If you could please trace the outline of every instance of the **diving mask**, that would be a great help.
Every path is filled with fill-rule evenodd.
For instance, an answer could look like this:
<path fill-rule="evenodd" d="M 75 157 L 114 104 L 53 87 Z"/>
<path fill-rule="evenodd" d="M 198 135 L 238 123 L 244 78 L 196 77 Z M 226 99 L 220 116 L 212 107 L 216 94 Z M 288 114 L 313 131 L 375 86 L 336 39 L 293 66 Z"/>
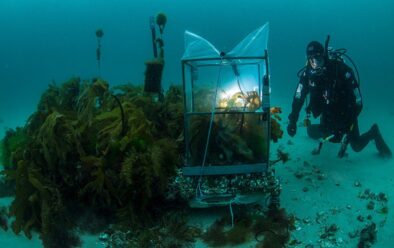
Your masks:
<path fill-rule="evenodd" d="M 313 55 L 308 58 L 310 64 L 312 68 L 312 69 L 316 70 L 320 70 L 324 65 L 324 57 L 321 55 Z"/>

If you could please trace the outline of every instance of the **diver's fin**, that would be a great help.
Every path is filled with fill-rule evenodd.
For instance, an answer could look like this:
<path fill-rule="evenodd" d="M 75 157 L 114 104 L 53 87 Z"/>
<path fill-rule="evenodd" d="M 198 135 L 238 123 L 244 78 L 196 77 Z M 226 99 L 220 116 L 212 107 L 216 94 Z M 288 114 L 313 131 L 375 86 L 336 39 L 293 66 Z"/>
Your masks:
<path fill-rule="evenodd" d="M 375 144 L 377 149 L 382 157 L 390 158 L 392 157 L 392 153 L 390 149 L 384 140 L 377 125 L 375 123 L 371 128 L 371 130 L 374 134 Z"/>

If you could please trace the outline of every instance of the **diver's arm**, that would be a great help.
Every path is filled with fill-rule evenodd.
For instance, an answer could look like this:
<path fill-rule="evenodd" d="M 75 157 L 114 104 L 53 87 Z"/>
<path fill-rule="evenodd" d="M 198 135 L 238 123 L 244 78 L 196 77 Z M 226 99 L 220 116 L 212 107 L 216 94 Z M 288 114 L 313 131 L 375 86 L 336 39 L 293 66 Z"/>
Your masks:
<path fill-rule="evenodd" d="M 292 106 L 292 110 L 288 117 L 290 122 L 295 123 L 298 121 L 300 111 L 304 103 L 306 96 L 308 93 L 308 83 L 307 85 L 308 79 L 306 75 L 304 71 L 304 73 L 301 77 L 298 85 L 294 94 L 293 99 Z"/>
<path fill-rule="evenodd" d="M 355 107 L 356 115 L 358 116 L 361 112 L 363 107 L 363 103 L 360 89 L 359 84 L 355 78 L 352 85 L 353 94 L 355 98 Z"/>
<path fill-rule="evenodd" d="M 346 155 L 346 151 L 351 138 L 350 137 L 354 131 L 354 130 L 358 130 L 358 122 L 357 120 L 358 116 L 361 112 L 363 106 L 361 94 L 360 90 L 359 85 L 355 77 L 352 69 L 344 64 L 342 72 L 341 73 L 343 78 L 342 79 L 345 84 L 345 89 L 347 97 L 347 104 L 348 108 L 346 111 L 348 114 L 347 122 L 348 127 L 343 136 L 341 142 L 341 146 L 338 153 L 338 158 L 342 158 Z"/>
<path fill-rule="evenodd" d="M 359 85 L 355 77 L 352 69 L 347 66 L 344 66 L 343 69 L 342 73 L 345 84 L 346 95 L 348 96 L 348 106 L 349 114 L 351 114 L 350 118 L 352 123 L 355 122 L 359 114 L 361 113 L 363 106 L 362 98 L 360 90 Z"/>

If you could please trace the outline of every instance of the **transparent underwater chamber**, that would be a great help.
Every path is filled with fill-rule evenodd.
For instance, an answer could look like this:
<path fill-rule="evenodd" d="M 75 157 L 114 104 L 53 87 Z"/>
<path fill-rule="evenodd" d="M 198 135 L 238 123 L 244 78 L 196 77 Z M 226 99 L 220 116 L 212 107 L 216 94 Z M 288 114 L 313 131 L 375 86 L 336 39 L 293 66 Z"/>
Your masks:
<path fill-rule="evenodd" d="M 205 203 L 213 205 L 233 201 L 241 191 L 253 191 L 252 186 L 239 181 L 252 180 L 251 175 L 257 175 L 262 187 L 270 182 L 264 181 L 269 165 L 270 127 L 270 101 L 268 55 L 267 48 L 269 25 L 265 24 L 251 33 L 240 42 L 234 49 L 227 53 L 219 52 L 211 43 L 199 36 L 187 31 L 185 33 L 185 52 L 182 58 L 182 65 L 184 96 L 184 110 L 185 165 L 183 169 L 183 176 L 195 178 L 196 197 L 201 202 L 205 195 Z M 236 185 L 235 181 L 245 186 L 243 190 L 238 187 L 227 187 L 227 184 Z M 247 176 L 247 180 L 242 176 Z"/>

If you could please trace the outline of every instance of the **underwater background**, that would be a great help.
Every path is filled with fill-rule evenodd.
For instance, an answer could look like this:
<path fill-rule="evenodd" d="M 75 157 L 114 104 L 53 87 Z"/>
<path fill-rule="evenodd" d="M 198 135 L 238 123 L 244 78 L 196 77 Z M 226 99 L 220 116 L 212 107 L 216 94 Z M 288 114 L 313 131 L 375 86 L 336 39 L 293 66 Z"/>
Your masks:
<path fill-rule="evenodd" d="M 97 28 L 102 28 L 105 33 L 102 43 L 102 76 L 113 85 L 124 83 L 139 84 L 143 82 L 144 61 L 152 56 L 151 41 L 148 18 L 161 10 L 168 15 L 168 23 L 165 34 L 166 63 L 163 81 L 164 86 L 181 83 L 181 72 L 180 61 L 184 48 L 183 32 L 188 30 L 202 36 L 223 51 L 230 50 L 247 34 L 266 22 L 270 22 L 269 51 L 270 57 L 273 101 L 279 98 L 290 99 L 297 84 L 296 72 L 304 65 L 305 59 L 304 53 L 306 44 L 312 40 L 324 41 L 327 34 L 331 35 L 331 46 L 335 48 L 348 48 L 348 53 L 357 63 L 361 76 L 362 89 L 366 106 L 371 102 L 377 102 L 376 96 L 385 106 L 392 105 L 391 90 L 394 79 L 392 74 L 394 50 L 392 46 L 394 40 L 393 17 L 393 3 L 388 0 L 382 0 L 372 3 L 366 0 L 350 1 L 314 1 L 310 0 L 296 1 L 194 1 L 190 0 L 178 1 L 136 1 L 118 0 L 114 2 L 99 0 L 66 1 L 46 0 L 39 1 L 3 0 L 0 4 L 0 28 L 2 36 L 0 40 L 0 109 L 1 129 L 23 123 L 27 115 L 33 111 L 42 92 L 53 80 L 59 83 L 73 76 L 88 78 L 97 76 L 97 67 L 95 58 L 96 40 L 94 33 Z"/>
<path fill-rule="evenodd" d="M 370 1 L 364 0 L 350 0 L 346 1 L 332 0 L 269 1 L 261 0 L 230 1 L 186 0 L 118 0 L 114 1 L 96 0 L 39 0 L 1 0 L 0 8 L 0 139 L 5 135 L 6 129 L 24 125 L 29 115 L 35 111 L 41 95 L 53 81 L 60 84 L 74 76 L 89 79 L 98 76 L 95 32 L 99 27 L 106 33 L 102 39 L 101 75 L 111 86 L 129 83 L 139 85 L 143 83 L 145 66 L 143 62 L 153 57 L 149 18 L 159 12 L 164 12 L 168 19 L 164 35 L 166 63 L 163 74 L 163 87 L 168 88 L 171 84 L 181 85 L 181 59 L 184 49 L 184 31 L 188 30 L 205 38 L 220 50 L 229 51 L 250 32 L 266 22 L 270 23 L 269 50 L 272 88 L 271 103 L 282 107 L 283 126 L 287 126 L 287 116 L 290 110 L 292 97 L 298 81 L 296 74 L 305 64 L 305 47 L 310 40 L 317 40 L 323 43 L 327 35 L 331 36 L 330 47 L 348 49 L 348 53 L 356 63 L 360 73 L 364 107 L 359 119 L 361 132 L 368 130 L 373 123 L 377 122 L 390 147 L 394 148 L 394 72 L 394 2 L 387 0 Z M 306 207 L 315 210 L 329 203 L 342 200 L 353 205 L 358 205 L 344 194 L 337 198 L 338 191 L 347 192 L 354 198 L 354 181 L 362 181 L 365 186 L 374 187 L 373 191 L 383 191 L 390 197 L 389 210 L 393 209 L 394 187 L 394 161 L 381 161 L 375 155 L 375 147 L 371 144 L 361 153 L 350 152 L 349 158 L 339 161 L 336 157 L 336 147 L 329 144 L 320 157 L 311 157 L 310 150 L 317 144 L 307 138 L 301 127 L 296 137 L 291 140 L 286 133 L 281 145 L 287 145 L 290 139 L 293 144 L 288 149 L 293 159 L 288 167 L 278 168 L 277 174 L 284 179 L 282 204 L 291 212 L 303 213 Z M 331 181 L 346 184 L 347 179 L 349 186 L 342 189 L 318 186 L 315 192 L 309 192 L 303 203 L 291 201 L 296 195 L 302 193 L 303 186 L 292 173 L 297 170 L 299 161 L 306 161 L 310 164 L 319 165 Z M 394 247 L 394 215 L 389 211 L 386 224 L 380 233 L 379 241 L 374 247 Z M 14 239 L 15 247 L 24 247 L 29 242 Z M 304 233 L 302 237 L 314 240 L 312 230 Z M 2 233 L 0 244 L 7 244 Z M 352 219 L 351 223 L 359 224 L 356 219 Z M 343 245 L 337 247 L 355 247 Z"/>

